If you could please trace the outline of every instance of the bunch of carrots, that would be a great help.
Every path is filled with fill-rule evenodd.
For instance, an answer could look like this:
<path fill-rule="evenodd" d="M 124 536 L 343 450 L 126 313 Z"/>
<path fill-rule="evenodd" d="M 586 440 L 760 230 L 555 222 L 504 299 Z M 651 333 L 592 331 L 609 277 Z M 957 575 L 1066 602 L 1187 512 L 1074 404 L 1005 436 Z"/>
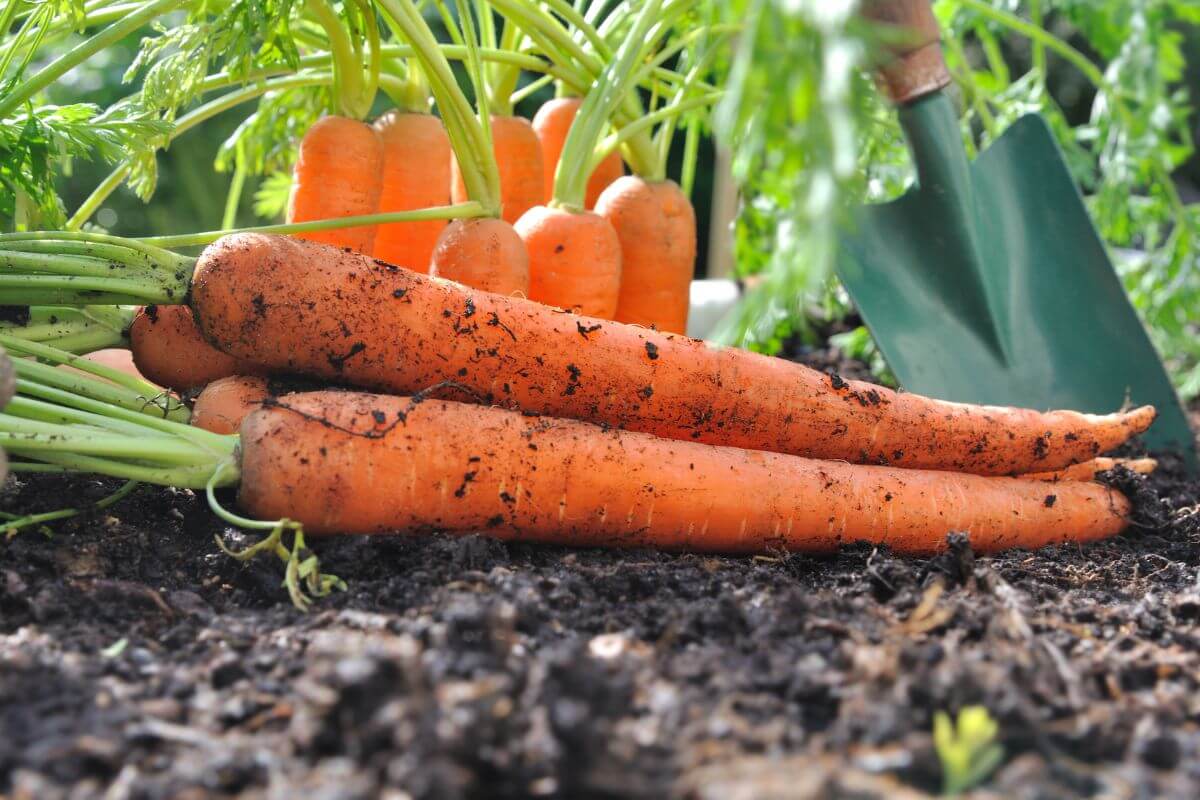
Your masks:
<path fill-rule="evenodd" d="M 362 45 L 349 40 L 333 9 L 314 1 L 334 55 L 334 112 L 316 122 L 299 143 L 285 232 L 167 237 L 174 247 L 211 242 L 196 259 L 147 241 L 83 232 L 0 233 L 0 303 L 29 307 L 26 318 L 0 325 L 0 343 L 15 356 L 18 396 L 0 417 L 0 443 L 13 457 L 13 471 L 80 471 L 207 491 L 215 511 L 233 523 L 271 532 L 261 547 L 284 556 L 294 597 L 326 591 L 336 583 L 302 558 L 301 528 L 315 534 L 439 530 L 548 542 L 732 552 L 829 549 L 865 540 L 915 554 L 937 551 L 950 531 L 966 531 L 980 551 L 1102 538 L 1125 528 L 1131 505 L 1120 493 L 1090 479 L 1116 463 L 1100 456 L 1147 429 L 1155 415 L 1148 407 L 1101 416 L 953 404 L 829 376 L 800 365 L 684 337 L 696 234 L 693 206 L 665 169 L 674 129 L 718 96 L 702 79 L 706 57 L 692 58 L 686 72 L 663 67 L 695 40 L 675 30 L 694 4 L 687 0 L 645 0 L 598 18 L 567 3 L 502 0 L 441 6 L 452 44 L 439 42 L 411 0 L 376 0 Z M 531 124 L 511 113 L 517 78 L 530 57 L 566 94 L 545 104 Z M 409 48 L 406 62 L 381 65 L 380 21 Z M 383 86 L 398 106 L 368 125 L 376 87 Z M 85 354 L 128 346 L 137 369 Z M 474 104 L 454 75 L 448 53 L 463 61 Z M 218 502 L 225 487 L 236 488 L 241 517 Z M 317 391 L 287 391 L 277 380 L 299 376 Z M 647 85 L 671 97 L 645 105 Z M 288 529 L 297 533 L 291 550 L 280 542 Z"/>

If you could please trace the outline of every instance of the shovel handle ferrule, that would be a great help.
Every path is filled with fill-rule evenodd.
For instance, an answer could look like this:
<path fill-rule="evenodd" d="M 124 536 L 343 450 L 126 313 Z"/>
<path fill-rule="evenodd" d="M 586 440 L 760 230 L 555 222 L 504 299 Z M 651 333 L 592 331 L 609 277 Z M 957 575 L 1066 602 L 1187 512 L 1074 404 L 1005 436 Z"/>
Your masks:
<path fill-rule="evenodd" d="M 862 14 L 868 19 L 897 30 L 895 40 L 889 48 L 892 58 L 879 69 L 879 79 L 883 89 L 894 104 L 905 105 L 938 91 L 950 84 L 951 78 L 941 50 L 941 33 L 929 0 L 865 0 Z"/>

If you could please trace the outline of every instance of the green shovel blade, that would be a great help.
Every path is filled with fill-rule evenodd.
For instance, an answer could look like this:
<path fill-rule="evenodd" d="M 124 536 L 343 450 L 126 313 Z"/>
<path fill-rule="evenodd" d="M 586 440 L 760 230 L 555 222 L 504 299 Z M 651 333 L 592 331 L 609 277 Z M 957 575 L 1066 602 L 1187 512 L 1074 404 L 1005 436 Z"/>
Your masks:
<path fill-rule="evenodd" d="M 1196 467 L 1195 443 L 1185 414 L 1163 366 L 1125 292 L 1047 124 L 1036 114 L 1021 118 L 973 163 L 967 161 L 954 108 L 943 94 L 935 93 L 899 110 L 919 173 L 919 187 L 894 202 L 862 208 L 843 242 L 837 271 L 892 370 L 906 390 L 952 401 L 1108 413 L 1127 403 L 1155 405 L 1160 415 L 1144 439 L 1150 447 L 1177 449 Z"/>

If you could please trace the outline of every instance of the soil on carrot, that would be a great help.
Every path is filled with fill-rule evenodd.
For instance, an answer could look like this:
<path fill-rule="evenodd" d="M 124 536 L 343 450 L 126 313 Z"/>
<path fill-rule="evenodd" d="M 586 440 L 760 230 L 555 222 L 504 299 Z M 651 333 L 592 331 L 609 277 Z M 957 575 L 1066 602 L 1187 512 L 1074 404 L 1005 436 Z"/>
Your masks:
<path fill-rule="evenodd" d="M 1113 476 L 1137 499 L 1140 528 L 1110 542 L 978 558 L 960 538 L 940 557 L 916 561 L 858 545 L 831 557 L 726 558 L 537 547 L 466 538 L 353 537 L 312 542 L 325 567 L 350 585 L 301 614 L 286 599 L 278 561 L 236 562 L 219 552 L 212 537 L 227 532 L 193 493 L 146 487 L 108 511 L 0 542 L 0 794 L 23 798 L 300 796 L 326 798 L 641 797 L 906 797 L 939 792 L 942 776 L 931 735 L 933 714 L 984 704 L 997 724 L 1005 759 L 980 790 L 1001 797 L 1196 797 L 1200 790 L 1200 518 L 1191 516 L 1200 492 L 1169 459 L 1154 477 Z M 113 483 L 45 476 L 9 482 L 2 507 L 35 511 L 100 498 Z M 825 348 L 795 353 L 802 360 L 853 378 L 866 370 Z"/>

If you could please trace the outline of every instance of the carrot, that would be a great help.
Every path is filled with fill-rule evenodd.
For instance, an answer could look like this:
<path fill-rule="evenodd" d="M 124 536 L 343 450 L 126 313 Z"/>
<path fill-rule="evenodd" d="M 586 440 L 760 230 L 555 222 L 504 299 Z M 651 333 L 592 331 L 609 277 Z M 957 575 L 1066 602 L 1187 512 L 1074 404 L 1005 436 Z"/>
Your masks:
<path fill-rule="evenodd" d="M 533 118 L 532 125 L 541 145 L 544 167 L 544 185 L 543 204 L 553 199 L 555 174 L 567 135 L 583 100 L 575 97 L 562 97 L 549 100 L 540 107 Z M 587 182 L 585 205 L 586 209 L 593 209 L 601 193 L 612 183 L 623 175 L 624 168 L 619 154 L 615 151 L 607 156 L 591 174 Z"/>
<path fill-rule="evenodd" d="M 222 434 L 236 433 L 245 417 L 262 406 L 264 400 L 271 396 L 266 378 L 256 376 L 229 376 L 210 382 L 197 397 L 193 406 L 191 424 L 213 433 Z"/>
<path fill-rule="evenodd" d="M 130 328 L 130 341 L 135 367 L 148 381 L 182 392 L 202 387 L 216 379 L 232 375 L 260 373 L 262 369 L 255 365 L 253 359 L 240 359 L 225 354 L 206 342 L 200 334 L 190 309 L 184 306 L 146 306 L 138 312 Z"/>
<path fill-rule="evenodd" d="M 697 239 L 695 214 L 691 202 L 674 181 L 648 181 L 636 176 L 623 176 L 613 183 L 600 195 L 595 211 L 612 225 L 620 242 L 622 258 L 622 276 L 615 320 L 681 334 L 686 332 Z"/>
<path fill-rule="evenodd" d="M 1156 460 L 1151 458 L 1134 459 L 1099 457 L 1058 470 L 1032 473 L 1028 473 L 1019 477 L 1050 482 L 1065 481 L 1089 481 L 1094 479 L 1097 473 L 1107 471 L 1122 466 L 1137 474 L 1152 474 L 1157 468 L 1158 464 Z"/>
<path fill-rule="evenodd" d="M 484 532 L 498 538 L 588 546 L 650 547 L 703 552 L 751 553 L 771 550 L 828 551 L 857 540 L 886 545 L 902 553 L 931 553 L 943 548 L 947 532 L 965 531 L 980 552 L 1105 538 L 1123 530 L 1131 506 L 1118 492 L 1094 483 L 1066 483 L 1048 494 L 1044 482 L 863 466 L 661 439 L 637 432 L 606 430 L 584 422 L 528 417 L 502 409 L 379 395 L 316 392 L 282 397 L 275 406 L 253 412 L 242 425 L 240 506 L 259 518 L 289 517 L 313 533 L 376 533 L 388 531 Z"/>
<path fill-rule="evenodd" d="M 540 142 L 529 121 L 519 116 L 490 115 L 493 151 L 499 174 L 501 217 L 512 225 L 529 209 L 541 203 L 544 189 L 544 169 Z M 459 203 L 470 200 L 457 159 L 452 159 L 452 202 Z"/>
<path fill-rule="evenodd" d="M 382 213 L 448 205 L 450 201 L 449 194 L 451 146 L 441 120 L 430 114 L 392 111 L 377 120 L 374 126 L 381 138 L 383 146 L 382 186 L 378 209 Z M 376 236 L 373 255 L 385 261 L 421 272 L 428 271 L 435 245 L 446 226 L 445 219 L 379 225 Z"/>
<path fill-rule="evenodd" d="M 397 393 L 413 393 L 450 379 L 477 393 L 479 402 L 504 404 L 531 412 L 592 421 L 671 438 L 855 462 L 999 475 L 1059 469 L 1111 449 L 1150 427 L 1155 413 L 1151 406 L 1105 416 L 1062 411 L 1047 412 L 949 403 L 831 376 L 792 362 L 618 323 L 567 314 L 556 308 L 429 278 L 354 254 L 281 236 L 243 233 L 226 236 L 206 249 L 197 260 L 191 299 L 204 335 L 223 351 L 279 372 L 294 372 Z"/>
<path fill-rule="evenodd" d="M 384 166 L 384 148 L 379 133 L 369 125 L 353 119 L 331 115 L 322 118 L 313 124 L 302 139 L 294 168 L 287 217 L 289 223 L 376 213 L 380 202 L 381 178 Z M 300 238 L 349 249 L 371 255 L 377 230 L 374 225 L 299 234 Z"/>
<path fill-rule="evenodd" d="M 616 233 L 607 221 L 593 212 L 569 210 L 539 205 L 529 210 L 514 226 L 528 251 L 530 262 L 530 278 L 529 297 L 536 301 L 572 310 L 590 316 L 611 320 L 616 312 L 622 272 L 622 252 Z"/>
<path fill-rule="evenodd" d="M 525 244 L 512 225 L 502 219 L 490 218 L 454 220 L 446 227 L 439 238 L 433 254 L 430 274 L 459 282 L 480 290 L 505 294 L 529 295 L 530 285 L 529 256 Z"/>
<path fill-rule="evenodd" d="M 130 350 L 122 348 L 106 348 L 85 354 L 84 358 L 93 362 L 116 369 L 123 373 L 136 378 L 144 378 L 134 362 L 133 355 Z M 63 367 L 69 369 L 71 367 Z"/>

